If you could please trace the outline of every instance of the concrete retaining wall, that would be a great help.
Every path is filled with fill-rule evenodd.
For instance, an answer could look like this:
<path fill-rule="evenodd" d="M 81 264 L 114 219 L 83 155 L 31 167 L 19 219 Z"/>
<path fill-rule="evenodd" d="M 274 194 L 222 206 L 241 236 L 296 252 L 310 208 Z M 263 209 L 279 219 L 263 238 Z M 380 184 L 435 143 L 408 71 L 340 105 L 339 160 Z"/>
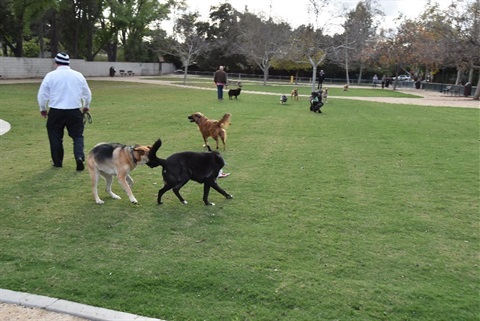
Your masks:
<path fill-rule="evenodd" d="M 120 70 L 131 71 L 136 75 L 141 76 L 151 76 L 169 74 L 175 72 L 175 65 L 168 63 L 143 63 L 121 62 L 92 62 L 76 59 L 71 59 L 70 64 L 71 68 L 80 72 L 86 77 L 105 76 L 109 76 L 109 70 L 112 65 L 116 70 L 116 76 L 120 76 Z M 49 58 L 28 58 L 0 57 L 0 75 L 2 79 L 40 78 L 43 78 L 46 74 L 54 69 L 53 59 Z"/>

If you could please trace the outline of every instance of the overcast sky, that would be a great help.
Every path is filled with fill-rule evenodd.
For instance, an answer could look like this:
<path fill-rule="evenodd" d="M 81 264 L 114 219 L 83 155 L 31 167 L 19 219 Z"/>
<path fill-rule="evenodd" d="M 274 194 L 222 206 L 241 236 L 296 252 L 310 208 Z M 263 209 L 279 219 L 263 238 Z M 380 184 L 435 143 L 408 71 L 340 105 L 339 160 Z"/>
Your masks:
<path fill-rule="evenodd" d="M 238 11 L 243 12 L 246 5 L 250 12 L 257 14 L 263 12 L 267 17 L 271 16 L 275 18 L 279 18 L 294 27 L 312 22 L 312 17 L 308 13 L 308 0 L 296 0 L 292 1 L 276 0 L 233 0 L 229 1 L 219 0 L 186 0 L 190 11 L 198 10 L 202 16 L 202 20 L 207 20 L 211 6 L 217 6 L 222 3 L 228 2 Z M 426 0 L 377 0 L 380 6 L 378 8 L 386 14 L 386 21 L 390 21 L 399 16 L 399 13 L 403 13 L 407 18 L 416 18 L 423 10 L 428 1 Z M 330 2 L 335 4 L 335 8 L 340 9 L 343 5 L 352 10 L 360 0 L 337 0 Z M 441 8 L 445 8 L 452 2 L 449 0 L 433 0 L 432 2 L 440 3 Z"/>

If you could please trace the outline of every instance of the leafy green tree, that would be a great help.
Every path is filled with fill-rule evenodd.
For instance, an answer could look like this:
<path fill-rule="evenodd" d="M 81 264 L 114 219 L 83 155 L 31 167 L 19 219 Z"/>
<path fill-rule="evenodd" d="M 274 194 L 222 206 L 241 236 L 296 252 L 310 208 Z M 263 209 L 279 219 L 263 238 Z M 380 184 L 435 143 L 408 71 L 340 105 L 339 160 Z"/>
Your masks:
<path fill-rule="evenodd" d="M 53 0 L 2 0 L 0 3 L 0 40 L 6 48 L 3 49 L 5 55 L 8 55 L 8 48 L 15 57 L 23 57 L 23 45 L 26 37 L 28 37 L 30 33 L 30 22 L 40 13 L 52 6 Z"/>

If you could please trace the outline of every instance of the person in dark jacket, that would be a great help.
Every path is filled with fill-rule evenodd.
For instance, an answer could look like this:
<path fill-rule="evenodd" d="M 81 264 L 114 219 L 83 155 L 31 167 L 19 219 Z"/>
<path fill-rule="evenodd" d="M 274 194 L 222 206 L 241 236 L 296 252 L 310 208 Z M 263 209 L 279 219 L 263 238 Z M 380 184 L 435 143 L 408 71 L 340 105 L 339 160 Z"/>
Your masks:
<path fill-rule="evenodd" d="M 219 68 L 214 74 L 214 83 L 216 84 L 217 88 L 217 96 L 219 100 L 223 100 L 223 89 L 227 84 L 227 74 L 224 70 L 224 66 L 219 66 Z"/>
<path fill-rule="evenodd" d="M 323 70 L 320 70 L 318 77 L 318 89 L 322 89 L 324 78 L 325 80 L 325 74 Z"/>

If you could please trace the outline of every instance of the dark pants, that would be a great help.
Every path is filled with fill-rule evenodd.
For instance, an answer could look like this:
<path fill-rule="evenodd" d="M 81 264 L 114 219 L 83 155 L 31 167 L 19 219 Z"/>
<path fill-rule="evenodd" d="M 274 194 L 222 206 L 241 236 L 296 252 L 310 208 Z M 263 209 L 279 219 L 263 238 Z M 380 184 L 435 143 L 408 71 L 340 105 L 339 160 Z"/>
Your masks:
<path fill-rule="evenodd" d="M 80 109 L 70 109 L 66 110 L 50 108 L 48 115 L 47 126 L 47 131 L 49 139 L 51 155 L 54 166 L 61 167 L 63 162 L 64 152 L 63 143 L 64 129 L 67 128 L 68 134 L 73 139 L 73 152 L 76 160 L 80 159 L 85 160 L 84 149 L 84 141 L 83 132 L 84 130 L 83 115 Z"/>
<path fill-rule="evenodd" d="M 223 91 L 224 85 L 217 85 L 217 93 L 218 99 L 223 99 Z"/>

